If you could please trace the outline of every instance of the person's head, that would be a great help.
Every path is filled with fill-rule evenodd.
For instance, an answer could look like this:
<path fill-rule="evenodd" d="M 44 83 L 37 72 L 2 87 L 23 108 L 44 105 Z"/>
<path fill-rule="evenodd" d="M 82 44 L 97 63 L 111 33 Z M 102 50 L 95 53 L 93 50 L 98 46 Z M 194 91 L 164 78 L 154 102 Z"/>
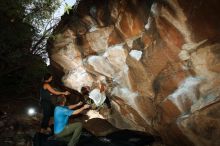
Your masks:
<path fill-rule="evenodd" d="M 99 88 L 100 88 L 100 92 L 102 92 L 106 90 L 106 84 L 104 83 L 100 83 Z"/>
<path fill-rule="evenodd" d="M 88 95 L 89 93 L 89 87 L 85 86 L 84 85 L 81 89 L 82 96 L 83 95 Z"/>
<path fill-rule="evenodd" d="M 48 74 L 45 74 L 43 78 L 43 82 L 44 82 L 48 83 L 52 81 L 53 77 L 50 73 L 46 73 Z"/>
<path fill-rule="evenodd" d="M 62 96 L 58 96 L 57 99 L 57 105 L 61 105 L 59 106 L 65 105 L 66 101 L 66 98 Z"/>

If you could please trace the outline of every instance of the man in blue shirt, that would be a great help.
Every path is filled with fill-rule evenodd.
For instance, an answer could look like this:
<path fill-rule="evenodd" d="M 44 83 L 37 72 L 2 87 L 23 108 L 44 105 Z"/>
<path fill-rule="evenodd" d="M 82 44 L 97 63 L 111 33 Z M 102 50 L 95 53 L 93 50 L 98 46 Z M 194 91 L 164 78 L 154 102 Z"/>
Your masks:
<path fill-rule="evenodd" d="M 68 120 L 71 115 L 76 115 L 80 113 L 84 110 L 89 108 L 90 106 L 87 104 L 80 108 L 76 110 L 71 110 L 83 104 L 80 101 L 78 104 L 67 106 L 65 106 L 66 100 L 64 97 L 58 97 L 58 104 L 60 105 L 55 108 L 54 117 L 54 130 L 55 136 L 58 140 L 62 140 L 68 142 L 68 146 L 75 146 L 78 141 L 79 140 L 82 129 L 82 124 L 79 122 L 68 124 Z"/>

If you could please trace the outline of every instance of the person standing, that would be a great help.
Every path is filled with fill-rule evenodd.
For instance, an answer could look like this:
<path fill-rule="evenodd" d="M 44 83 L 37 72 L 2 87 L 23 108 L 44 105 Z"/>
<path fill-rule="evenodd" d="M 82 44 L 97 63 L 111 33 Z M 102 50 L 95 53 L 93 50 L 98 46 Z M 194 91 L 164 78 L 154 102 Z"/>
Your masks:
<path fill-rule="evenodd" d="M 43 79 L 43 83 L 41 88 L 40 91 L 40 101 L 41 107 L 43 111 L 43 117 L 42 119 L 40 132 L 46 134 L 50 133 L 51 132 L 51 128 L 50 130 L 49 125 L 50 117 L 52 117 L 54 113 L 54 109 L 55 107 L 51 99 L 53 94 L 54 95 L 67 95 L 71 94 L 67 91 L 63 92 L 55 90 L 50 84 L 53 79 L 53 76 L 49 73 L 45 75 Z"/>
<path fill-rule="evenodd" d="M 72 110 L 82 105 L 82 101 L 77 104 L 73 105 L 65 106 L 66 100 L 65 98 L 59 97 L 58 98 L 58 106 L 56 106 L 54 114 L 54 130 L 55 138 L 58 140 L 60 140 L 68 142 L 68 146 L 75 146 L 79 139 L 81 134 L 82 128 L 82 124 L 79 122 L 71 123 L 73 124 L 68 124 L 68 120 L 71 115 L 75 115 L 79 114 L 84 110 L 89 108 L 90 106 L 87 104 L 76 110 Z"/>

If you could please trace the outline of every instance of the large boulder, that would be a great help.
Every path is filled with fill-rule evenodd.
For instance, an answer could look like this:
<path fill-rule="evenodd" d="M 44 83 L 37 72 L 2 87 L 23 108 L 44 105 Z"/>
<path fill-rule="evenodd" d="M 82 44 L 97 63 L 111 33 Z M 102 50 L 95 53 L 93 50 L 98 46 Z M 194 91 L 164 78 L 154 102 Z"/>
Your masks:
<path fill-rule="evenodd" d="M 217 108 L 213 108 L 219 99 L 220 75 L 220 50 L 220 8 L 219 10 L 220 1 L 216 0 L 205 1 L 175 0 L 164 1 L 156 0 L 107 0 L 103 1 L 97 0 L 80 0 L 69 14 L 65 14 L 54 32 L 54 37 L 49 40 L 48 47 L 52 65 L 56 68 L 64 73 L 62 79 L 65 85 L 78 91 L 84 86 L 90 86 L 92 89 L 97 87 L 99 82 L 103 82 L 107 84 L 107 90 L 112 106 L 111 113 L 103 116 L 117 128 L 143 131 L 155 135 L 159 135 L 168 145 L 181 146 L 188 146 L 193 145 L 197 146 L 216 145 L 220 145 L 218 140 L 220 127 L 217 119 L 220 115 Z M 216 114 L 209 115 L 209 110 Z"/>

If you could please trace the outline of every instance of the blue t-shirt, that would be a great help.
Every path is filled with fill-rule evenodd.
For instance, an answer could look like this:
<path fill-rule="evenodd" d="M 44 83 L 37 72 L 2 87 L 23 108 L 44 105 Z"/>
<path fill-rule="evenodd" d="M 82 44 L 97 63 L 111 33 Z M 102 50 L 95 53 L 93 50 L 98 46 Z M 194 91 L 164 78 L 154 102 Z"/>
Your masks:
<path fill-rule="evenodd" d="M 54 133 L 57 134 L 61 132 L 67 124 L 68 122 L 69 116 L 71 116 L 74 111 L 69 109 L 68 107 L 64 106 L 58 106 L 55 108 L 54 115 Z"/>

